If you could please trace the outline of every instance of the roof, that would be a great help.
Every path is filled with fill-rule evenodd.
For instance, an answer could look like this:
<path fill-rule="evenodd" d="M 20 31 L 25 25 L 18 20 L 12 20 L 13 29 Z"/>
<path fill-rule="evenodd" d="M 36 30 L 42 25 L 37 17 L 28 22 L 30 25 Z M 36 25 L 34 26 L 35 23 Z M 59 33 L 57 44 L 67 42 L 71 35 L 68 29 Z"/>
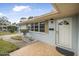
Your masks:
<path fill-rule="evenodd" d="M 47 21 L 45 20 L 50 20 L 51 18 L 55 19 L 62 18 L 68 16 L 70 16 L 74 15 L 79 14 L 79 3 L 58 3 L 54 4 L 51 4 L 55 6 L 54 7 L 56 10 L 54 12 L 52 11 L 49 13 L 36 17 L 35 17 L 31 20 L 25 21 L 18 24 L 26 24 L 38 22 Z"/>

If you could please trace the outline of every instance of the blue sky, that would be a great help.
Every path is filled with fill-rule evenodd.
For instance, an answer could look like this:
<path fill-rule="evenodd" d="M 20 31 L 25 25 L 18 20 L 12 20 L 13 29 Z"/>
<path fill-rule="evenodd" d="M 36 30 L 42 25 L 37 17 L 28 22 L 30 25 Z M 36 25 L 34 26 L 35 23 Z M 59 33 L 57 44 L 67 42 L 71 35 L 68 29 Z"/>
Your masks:
<path fill-rule="evenodd" d="M 22 16 L 23 17 L 36 16 L 38 16 L 52 11 L 54 8 L 52 8 L 52 5 L 48 3 L 0 3 L 0 16 L 3 16 L 1 15 L 6 16 L 9 18 L 9 22 L 10 20 L 13 24 L 13 22 L 18 22 Z"/>

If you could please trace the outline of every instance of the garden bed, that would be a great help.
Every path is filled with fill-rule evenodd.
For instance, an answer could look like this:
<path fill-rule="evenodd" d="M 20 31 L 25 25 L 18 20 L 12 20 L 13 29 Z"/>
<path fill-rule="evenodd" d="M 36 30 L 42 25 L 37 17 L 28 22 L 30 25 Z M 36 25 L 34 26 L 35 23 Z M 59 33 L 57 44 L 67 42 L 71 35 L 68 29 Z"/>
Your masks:
<path fill-rule="evenodd" d="M 15 40 L 22 40 L 22 36 L 16 35 L 18 36 L 12 36 L 11 38 Z"/>

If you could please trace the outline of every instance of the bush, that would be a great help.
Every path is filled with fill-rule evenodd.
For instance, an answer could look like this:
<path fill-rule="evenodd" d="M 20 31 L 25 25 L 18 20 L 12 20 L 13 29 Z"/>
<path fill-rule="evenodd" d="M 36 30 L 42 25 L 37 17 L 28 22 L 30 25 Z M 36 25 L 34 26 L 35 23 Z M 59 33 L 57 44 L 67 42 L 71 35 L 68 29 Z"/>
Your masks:
<path fill-rule="evenodd" d="M 9 26 L 7 27 L 9 32 L 13 33 L 13 32 L 17 31 L 17 27 L 15 26 Z"/>
<path fill-rule="evenodd" d="M 28 29 L 21 29 L 20 31 L 25 35 L 28 31 Z"/>

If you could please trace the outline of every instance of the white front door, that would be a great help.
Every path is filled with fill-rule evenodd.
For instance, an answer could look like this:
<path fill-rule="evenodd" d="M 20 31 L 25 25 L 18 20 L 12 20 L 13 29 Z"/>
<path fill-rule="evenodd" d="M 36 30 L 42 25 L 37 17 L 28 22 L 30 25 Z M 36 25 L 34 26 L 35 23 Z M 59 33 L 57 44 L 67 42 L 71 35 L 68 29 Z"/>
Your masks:
<path fill-rule="evenodd" d="M 57 20 L 57 24 L 55 25 L 57 25 L 56 32 L 57 35 L 56 44 L 60 46 L 68 48 L 72 48 L 72 36 L 71 38 L 72 34 L 71 36 L 72 32 L 72 20 L 67 18 L 68 19 L 65 19 Z"/>

